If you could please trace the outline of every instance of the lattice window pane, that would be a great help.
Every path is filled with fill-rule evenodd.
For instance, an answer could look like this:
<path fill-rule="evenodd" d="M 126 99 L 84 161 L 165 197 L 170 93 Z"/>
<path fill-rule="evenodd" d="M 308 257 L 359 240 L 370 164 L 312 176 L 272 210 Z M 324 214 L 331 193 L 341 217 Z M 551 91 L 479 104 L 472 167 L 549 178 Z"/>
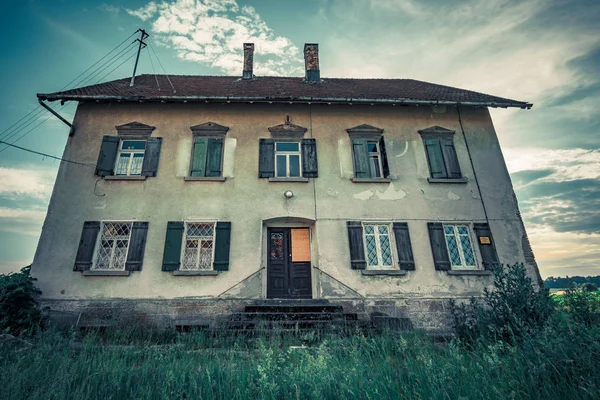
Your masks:
<path fill-rule="evenodd" d="M 132 223 L 104 223 L 96 257 L 96 261 L 92 269 L 101 270 L 124 270 L 129 246 Z"/>
<path fill-rule="evenodd" d="M 366 235 L 365 238 L 367 251 L 367 255 L 368 265 L 371 266 L 377 266 L 378 264 L 378 260 L 376 243 L 374 235 Z"/>
<path fill-rule="evenodd" d="M 466 235 L 460 235 L 461 246 L 463 251 L 465 262 L 467 266 L 476 266 L 470 239 L 467 233 L 467 235 Z"/>
<path fill-rule="evenodd" d="M 392 256 L 390 244 L 389 240 L 389 236 L 385 235 L 381 235 L 380 238 L 380 243 L 382 262 L 384 266 L 391 266 L 392 264 Z"/>
<path fill-rule="evenodd" d="M 452 266 L 461 266 L 462 264 L 460 256 L 459 251 L 458 245 L 455 237 L 453 233 L 452 235 L 446 235 L 446 241 L 449 253 Z"/>
<path fill-rule="evenodd" d="M 188 223 L 186 227 L 186 238 L 181 270 L 205 270 L 212 269 L 214 234 L 214 223 Z"/>

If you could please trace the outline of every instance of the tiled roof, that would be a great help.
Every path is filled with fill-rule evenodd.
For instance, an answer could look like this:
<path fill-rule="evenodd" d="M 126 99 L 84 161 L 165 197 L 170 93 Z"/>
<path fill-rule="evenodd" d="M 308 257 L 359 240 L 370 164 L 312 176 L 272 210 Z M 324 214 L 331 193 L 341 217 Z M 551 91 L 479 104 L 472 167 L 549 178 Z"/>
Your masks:
<path fill-rule="evenodd" d="M 193 76 L 171 75 L 141 75 L 136 77 L 134 87 L 129 86 L 130 78 L 126 78 L 60 92 L 37 95 L 41 100 L 73 100 L 77 101 L 92 100 L 110 101 L 114 100 L 127 101 L 205 101 L 214 102 L 231 101 L 316 102 L 339 103 L 354 103 L 435 104 L 459 104 L 481 106 L 531 108 L 531 103 L 503 98 L 467 90 L 409 79 L 355 79 L 323 78 L 320 83 L 306 83 L 302 78 L 280 77 L 258 77 L 244 81 L 240 77 L 222 76 Z M 168 80 L 172 81 L 173 90 Z"/>

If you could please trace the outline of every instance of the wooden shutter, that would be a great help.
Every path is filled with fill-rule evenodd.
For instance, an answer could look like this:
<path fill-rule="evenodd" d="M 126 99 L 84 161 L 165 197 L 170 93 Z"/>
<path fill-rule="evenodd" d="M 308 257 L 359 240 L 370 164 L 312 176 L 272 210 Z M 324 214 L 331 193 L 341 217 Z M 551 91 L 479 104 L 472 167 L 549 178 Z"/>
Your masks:
<path fill-rule="evenodd" d="M 415 270 L 415 266 L 411 243 L 408 227 L 408 224 L 404 222 L 394 222 L 393 227 L 400 269 L 405 270 Z"/>
<path fill-rule="evenodd" d="M 167 229 L 164 249 L 162 271 L 175 271 L 179 268 L 181 261 L 182 244 L 184 229 L 184 222 L 180 221 L 170 221 L 167 225 Z"/>
<path fill-rule="evenodd" d="M 383 179 L 388 177 L 390 173 L 389 169 L 389 165 L 387 157 L 387 153 L 385 145 L 384 139 L 382 136 L 379 141 L 380 154 L 382 166 L 382 175 Z"/>
<path fill-rule="evenodd" d="M 231 222 L 217 222 L 216 227 L 216 231 L 214 249 L 214 270 L 219 271 L 225 271 L 229 270 L 230 239 L 231 233 Z"/>
<path fill-rule="evenodd" d="M 302 139 L 302 165 L 303 171 L 302 173 L 303 177 L 312 178 L 318 177 L 318 169 L 317 154 L 316 139 L 312 138 L 307 139 Z"/>
<path fill-rule="evenodd" d="M 347 225 L 349 241 L 350 258 L 351 262 L 351 269 L 362 270 L 366 269 L 366 262 L 363 241 L 363 232 L 362 225 L 360 221 L 347 221 Z"/>
<path fill-rule="evenodd" d="M 104 136 L 101 144 L 101 148 L 99 154 L 96 167 L 95 174 L 103 177 L 106 176 L 114 175 L 114 169 L 120 141 L 120 138 L 115 136 Z"/>
<path fill-rule="evenodd" d="M 459 179 L 457 178 L 462 178 L 462 175 L 458 161 L 453 139 L 441 139 L 440 143 L 442 147 L 443 157 L 445 162 L 445 166 L 448 173 L 448 178 Z"/>
<path fill-rule="evenodd" d="M 140 271 L 142 267 L 148 227 L 148 222 L 134 222 L 132 228 L 132 229 L 125 268 L 128 271 Z"/>
<path fill-rule="evenodd" d="M 451 266 L 446 244 L 443 228 L 443 225 L 440 223 L 428 223 L 428 227 L 430 240 L 434 262 L 435 268 L 437 270 L 441 270 L 446 271 L 451 269 Z"/>
<path fill-rule="evenodd" d="M 205 177 L 206 167 L 207 150 L 208 144 L 208 139 L 204 137 L 195 137 L 194 140 L 191 171 L 190 175 L 194 177 Z"/>
<path fill-rule="evenodd" d="M 354 170 L 354 174 L 356 178 L 370 178 L 369 166 L 368 151 L 367 140 L 362 140 L 356 139 L 352 141 L 353 150 Z"/>
<path fill-rule="evenodd" d="M 485 269 L 490 269 L 494 265 L 499 263 L 499 261 L 496 250 L 489 224 L 485 223 L 474 223 L 474 229 L 479 245 L 480 251 L 483 261 L 483 265 Z"/>
<path fill-rule="evenodd" d="M 83 223 L 83 228 L 80 240 L 75 262 L 73 269 L 75 271 L 80 271 L 89 270 L 93 261 L 94 250 L 96 243 L 98 234 L 100 230 L 101 221 L 87 221 Z"/>
<path fill-rule="evenodd" d="M 222 165 L 223 143 L 223 138 L 208 138 L 207 150 L 206 175 L 208 177 L 220 177 L 222 173 Z"/>
<path fill-rule="evenodd" d="M 445 166 L 443 156 L 441 144 L 439 139 L 425 139 L 425 144 L 427 157 L 430 171 L 431 175 L 431 178 L 446 178 L 448 177 Z"/>
<path fill-rule="evenodd" d="M 141 176 L 156 176 L 160 157 L 161 146 L 162 142 L 162 138 L 158 137 L 148 137 L 146 144 L 146 148 L 143 162 Z"/>
<path fill-rule="evenodd" d="M 265 178 L 274 177 L 275 164 L 274 155 L 274 139 L 259 139 L 259 178 Z"/>

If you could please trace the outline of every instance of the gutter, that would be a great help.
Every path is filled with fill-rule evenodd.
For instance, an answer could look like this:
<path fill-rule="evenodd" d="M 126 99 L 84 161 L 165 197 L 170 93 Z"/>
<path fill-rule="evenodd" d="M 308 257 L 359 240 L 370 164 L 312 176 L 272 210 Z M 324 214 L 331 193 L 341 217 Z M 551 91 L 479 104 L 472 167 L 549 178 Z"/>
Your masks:
<path fill-rule="evenodd" d="M 52 94 L 37 94 L 38 99 L 52 101 L 61 100 L 84 101 L 88 100 L 97 101 L 140 102 L 233 102 L 294 103 L 325 103 L 348 104 L 358 103 L 362 104 L 423 105 L 482 106 L 498 108 L 505 108 L 512 107 L 524 109 L 530 109 L 533 105 L 532 103 L 522 102 L 470 102 L 431 100 L 393 99 L 365 99 L 343 98 L 327 98 L 301 97 L 285 98 L 253 97 L 217 96 L 154 96 L 150 97 L 142 96 L 119 96 L 97 95 L 82 95 L 64 96 Z"/>

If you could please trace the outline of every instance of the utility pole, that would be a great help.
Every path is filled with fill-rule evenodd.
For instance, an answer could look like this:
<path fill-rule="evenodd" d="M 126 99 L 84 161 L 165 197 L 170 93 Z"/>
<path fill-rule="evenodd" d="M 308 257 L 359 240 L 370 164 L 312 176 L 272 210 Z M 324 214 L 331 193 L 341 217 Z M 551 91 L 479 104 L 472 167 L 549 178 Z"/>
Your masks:
<path fill-rule="evenodd" d="M 133 73 L 130 84 L 130 87 L 134 86 L 135 77 L 140 55 L 141 50 L 146 47 L 146 43 L 144 41 L 145 39 L 149 37 L 149 36 L 144 29 L 137 29 L 139 30 L 137 31 L 141 33 L 139 39 L 136 39 L 139 43 L 136 59 L 134 67 Z"/>

